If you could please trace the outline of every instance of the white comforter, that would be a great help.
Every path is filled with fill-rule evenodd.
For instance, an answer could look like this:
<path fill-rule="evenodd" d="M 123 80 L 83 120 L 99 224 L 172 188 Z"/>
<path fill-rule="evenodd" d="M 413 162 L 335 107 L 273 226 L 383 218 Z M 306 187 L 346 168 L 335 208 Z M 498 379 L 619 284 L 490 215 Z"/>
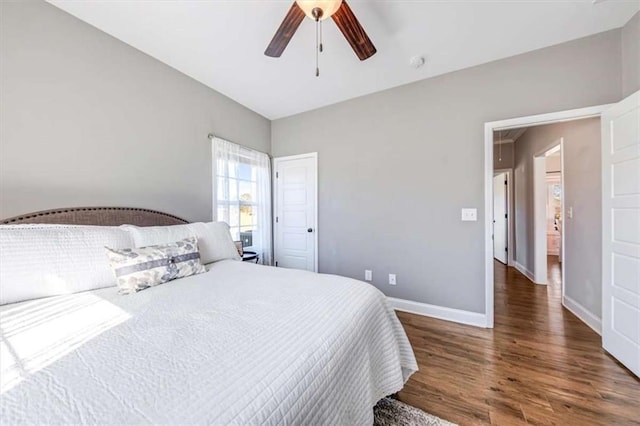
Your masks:
<path fill-rule="evenodd" d="M 207 273 L 171 282 L 128 296 L 119 296 L 112 288 L 3 306 L 0 312 L 2 388 L 0 415 L 3 423 L 190 424 L 213 424 L 364 425 L 373 423 L 373 407 L 380 398 L 399 390 L 418 366 L 402 326 L 381 292 L 368 284 L 341 277 L 228 261 L 213 264 Z"/>

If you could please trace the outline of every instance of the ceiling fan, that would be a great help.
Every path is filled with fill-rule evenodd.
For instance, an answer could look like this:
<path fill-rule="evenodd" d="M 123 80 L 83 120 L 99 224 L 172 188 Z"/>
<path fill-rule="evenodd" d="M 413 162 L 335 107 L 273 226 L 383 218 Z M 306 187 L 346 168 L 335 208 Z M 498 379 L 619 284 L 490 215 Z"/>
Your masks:
<path fill-rule="evenodd" d="M 264 53 L 270 57 L 280 57 L 306 15 L 316 22 L 316 76 L 319 76 L 318 59 L 318 53 L 323 52 L 322 37 L 322 21 L 331 17 L 351 46 L 358 58 L 363 61 L 374 55 L 377 51 L 375 47 L 362 27 L 345 0 L 295 0 L 284 19 Z"/>

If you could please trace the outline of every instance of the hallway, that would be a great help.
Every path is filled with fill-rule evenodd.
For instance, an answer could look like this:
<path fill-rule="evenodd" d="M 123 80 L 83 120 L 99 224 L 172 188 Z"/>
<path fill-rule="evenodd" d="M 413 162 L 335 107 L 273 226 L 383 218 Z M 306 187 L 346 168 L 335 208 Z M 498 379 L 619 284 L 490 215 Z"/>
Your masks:
<path fill-rule="evenodd" d="M 421 370 L 412 376 L 398 396 L 402 400 L 435 415 L 462 425 L 471 424 L 514 425 L 522 424 L 561 425 L 640 425 L 640 381 L 602 350 L 600 336 L 561 306 L 560 268 L 549 259 L 550 286 L 536 285 L 514 269 L 495 261 L 495 328 L 490 330 L 399 312 L 399 316 L 411 341 Z"/>
<path fill-rule="evenodd" d="M 553 288 L 558 287 L 558 289 L 561 293 L 561 285 L 562 277 L 561 266 L 558 260 L 558 255 L 547 255 L 547 271 L 548 285 Z"/>

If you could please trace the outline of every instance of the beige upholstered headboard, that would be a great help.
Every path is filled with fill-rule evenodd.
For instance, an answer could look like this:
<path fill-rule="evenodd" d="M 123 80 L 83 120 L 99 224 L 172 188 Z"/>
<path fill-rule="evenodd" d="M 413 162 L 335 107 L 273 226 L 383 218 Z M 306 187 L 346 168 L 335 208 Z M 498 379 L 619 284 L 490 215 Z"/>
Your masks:
<path fill-rule="evenodd" d="M 112 226 L 118 226 L 124 224 L 128 224 L 140 226 L 163 226 L 189 223 L 187 221 L 178 217 L 162 212 L 147 209 L 123 207 L 76 207 L 58 209 L 36 212 L 1 220 L 0 224 L 22 224 L 33 223 L 56 224 L 89 225 Z"/>

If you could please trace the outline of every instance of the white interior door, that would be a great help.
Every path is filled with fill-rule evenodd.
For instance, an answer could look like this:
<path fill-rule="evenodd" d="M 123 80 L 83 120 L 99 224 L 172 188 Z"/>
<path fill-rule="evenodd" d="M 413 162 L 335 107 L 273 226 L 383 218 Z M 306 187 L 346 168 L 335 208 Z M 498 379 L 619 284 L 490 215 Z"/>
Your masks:
<path fill-rule="evenodd" d="M 640 92 L 637 92 L 611 108 L 602 115 L 603 228 L 603 296 L 602 329 L 603 347 L 636 375 L 640 377 Z"/>
<path fill-rule="evenodd" d="M 275 188 L 275 216 L 274 220 L 275 240 L 275 265 L 281 267 L 317 271 L 317 153 L 287 157 L 274 158 Z"/>
<path fill-rule="evenodd" d="M 508 260 L 507 255 L 508 246 L 507 239 L 508 226 L 507 215 L 507 173 L 501 173 L 493 177 L 494 200 L 493 205 L 494 244 L 494 258 L 506 265 Z"/>

